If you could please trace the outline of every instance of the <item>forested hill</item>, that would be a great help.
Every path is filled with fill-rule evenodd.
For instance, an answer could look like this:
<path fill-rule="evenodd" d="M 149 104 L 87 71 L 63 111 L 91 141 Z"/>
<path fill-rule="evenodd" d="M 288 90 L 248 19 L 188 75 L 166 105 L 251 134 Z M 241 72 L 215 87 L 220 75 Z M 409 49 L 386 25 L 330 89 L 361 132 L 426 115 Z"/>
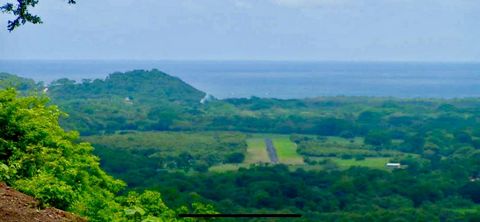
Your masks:
<path fill-rule="evenodd" d="M 61 120 L 62 126 L 69 130 L 80 131 L 82 135 L 110 132 L 118 130 L 166 130 L 171 129 L 173 125 L 179 126 L 184 125 L 181 120 L 186 119 L 191 120 L 198 112 L 198 108 L 201 104 L 200 102 L 207 94 L 194 88 L 180 79 L 155 69 L 149 71 L 138 70 L 122 73 L 118 72 L 111 74 L 104 80 L 100 79 L 91 80 L 87 79 L 78 82 L 65 78 L 57 80 L 46 86 L 41 83 L 36 83 L 32 80 L 5 73 L 0 73 L 0 88 L 14 87 L 22 93 L 45 92 L 51 99 L 52 103 L 59 106 L 65 112 L 70 116 Z"/>
<path fill-rule="evenodd" d="M 14 75 L 0 72 L 0 88 L 5 88 L 12 87 L 20 91 L 21 92 L 25 92 L 34 90 L 38 90 L 42 88 L 42 83 L 37 83 L 33 80 L 24 78 Z"/>
<path fill-rule="evenodd" d="M 99 99 L 108 98 L 115 99 L 116 96 L 124 99 L 128 98 L 132 102 L 151 102 L 155 101 L 160 102 L 191 103 L 198 103 L 206 94 L 198 90 L 187 84 L 178 78 L 169 75 L 156 69 L 150 71 L 138 70 L 122 73 L 119 72 L 111 74 L 104 80 L 99 79 L 91 80 L 86 79 L 77 85 L 74 81 L 66 79 L 60 79 L 51 83 L 49 86 L 48 93 L 53 99 L 58 100 L 91 99 Z"/>
<path fill-rule="evenodd" d="M 70 117 L 62 120 L 62 125 L 68 129 L 78 130 L 84 135 L 102 132 L 111 132 L 117 130 L 162 130 L 169 129 L 170 125 L 178 119 L 185 118 L 185 113 L 199 105 L 201 100 L 206 94 L 187 84 L 178 78 L 166 74 L 156 69 L 149 71 L 139 70 L 122 73 L 112 73 L 106 79 L 84 80 L 80 83 L 76 83 L 72 80 L 62 79 L 52 82 L 48 87 L 47 93 L 54 103 L 60 106 Z"/>

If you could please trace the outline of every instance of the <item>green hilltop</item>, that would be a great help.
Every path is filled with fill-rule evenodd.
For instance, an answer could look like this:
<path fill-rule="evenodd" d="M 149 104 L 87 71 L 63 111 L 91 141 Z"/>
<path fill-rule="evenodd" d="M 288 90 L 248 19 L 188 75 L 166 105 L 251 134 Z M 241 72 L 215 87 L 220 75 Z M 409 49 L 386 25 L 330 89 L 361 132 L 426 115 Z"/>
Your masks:
<path fill-rule="evenodd" d="M 20 77 L 18 76 L 7 73 L 4 73 L 0 72 L 0 88 L 14 88 L 22 92 L 32 91 L 36 91 L 40 89 L 42 87 L 42 83 L 36 83 L 34 80 Z"/>
<path fill-rule="evenodd" d="M 117 72 L 109 75 L 106 79 L 85 80 L 77 84 L 73 80 L 63 79 L 52 82 L 48 87 L 48 96 L 65 111 L 69 114 L 70 118 L 64 119 L 61 124 L 68 129 L 78 130 L 83 134 L 89 134 L 101 132 L 109 132 L 117 130 L 164 130 L 169 128 L 175 120 L 186 118 L 188 111 L 200 105 L 200 101 L 206 94 L 187 84 L 178 78 L 166 74 L 155 69 L 150 71 L 139 70 L 122 73 Z"/>
<path fill-rule="evenodd" d="M 62 126 L 69 130 L 81 131 L 82 135 L 86 135 L 123 130 L 164 130 L 171 129 L 173 124 L 182 125 L 182 119 L 192 119 L 197 113 L 200 102 L 207 94 L 195 88 L 180 79 L 169 75 L 156 69 L 148 71 L 144 70 L 137 70 L 123 73 L 119 72 L 111 74 L 106 79 L 84 80 L 79 83 L 66 78 L 57 80 L 45 86 L 32 80 L 5 73 L 0 73 L 0 88 L 7 88 L 12 87 L 24 94 L 45 93 L 50 98 L 52 103 L 59 106 L 64 112 L 68 113 L 69 117 L 60 119 Z"/>
<path fill-rule="evenodd" d="M 122 99 L 128 98 L 133 101 L 142 102 L 170 102 L 184 104 L 198 103 L 206 94 L 198 90 L 187 84 L 178 78 L 169 75 L 156 69 L 148 71 L 142 70 L 138 70 L 122 73 L 118 72 L 111 74 L 104 80 L 99 79 L 91 80 L 84 80 L 79 84 L 67 79 L 62 79 L 52 82 L 49 86 L 49 94 L 52 98 L 61 100 L 84 99 L 99 99 L 120 97 Z"/>

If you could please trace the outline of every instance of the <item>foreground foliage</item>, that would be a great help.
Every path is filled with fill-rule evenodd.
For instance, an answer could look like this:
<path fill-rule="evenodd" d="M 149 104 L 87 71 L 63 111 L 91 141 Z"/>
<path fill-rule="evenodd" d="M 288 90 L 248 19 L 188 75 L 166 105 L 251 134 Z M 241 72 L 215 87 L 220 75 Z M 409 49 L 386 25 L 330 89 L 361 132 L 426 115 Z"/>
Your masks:
<path fill-rule="evenodd" d="M 125 183 L 106 174 L 100 167 L 98 158 L 92 154 L 93 147 L 86 143 L 78 143 L 78 132 L 65 132 L 58 123 L 59 117 L 64 114 L 59 111 L 57 107 L 47 105 L 48 98 L 41 96 L 18 97 L 15 89 L 0 90 L 0 180 L 5 181 L 18 189 L 39 199 L 42 203 L 73 212 L 86 217 L 92 221 L 139 221 L 145 219 L 149 221 L 160 221 L 161 218 L 175 220 L 176 211 L 169 209 L 163 202 L 159 193 L 148 191 L 141 194 L 131 193 L 125 197 L 117 197 L 116 194 L 125 187 Z M 195 210 L 213 212 L 210 207 L 199 204 L 194 204 Z M 185 212 L 190 210 L 184 207 L 178 210 Z"/>

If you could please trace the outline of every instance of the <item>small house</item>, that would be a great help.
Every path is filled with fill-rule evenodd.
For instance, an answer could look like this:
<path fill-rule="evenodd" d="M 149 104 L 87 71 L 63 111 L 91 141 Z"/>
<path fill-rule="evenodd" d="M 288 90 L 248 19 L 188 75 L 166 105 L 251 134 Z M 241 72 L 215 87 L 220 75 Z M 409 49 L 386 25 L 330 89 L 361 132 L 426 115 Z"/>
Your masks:
<path fill-rule="evenodd" d="M 400 169 L 402 167 L 400 163 L 387 163 L 385 166 L 390 169 Z"/>
<path fill-rule="evenodd" d="M 124 102 L 127 104 L 133 104 L 133 98 L 129 96 L 127 97 L 125 97 Z"/>

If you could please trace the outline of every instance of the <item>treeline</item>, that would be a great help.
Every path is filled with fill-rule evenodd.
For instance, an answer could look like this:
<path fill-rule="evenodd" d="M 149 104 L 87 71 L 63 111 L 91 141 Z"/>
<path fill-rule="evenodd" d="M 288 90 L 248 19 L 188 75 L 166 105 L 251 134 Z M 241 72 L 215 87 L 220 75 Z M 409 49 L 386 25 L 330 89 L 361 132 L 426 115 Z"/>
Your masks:
<path fill-rule="evenodd" d="M 458 161 L 447 160 L 434 167 L 424 163 L 414 163 L 414 159 L 410 160 L 410 168 L 406 170 L 385 171 L 366 168 L 353 168 L 343 171 L 307 171 L 300 169 L 292 172 L 285 166 L 281 165 L 241 169 L 237 172 L 200 174 L 191 176 L 179 173 L 156 173 L 138 172 L 140 177 L 148 179 L 140 181 L 131 178 L 125 178 L 128 183 L 132 183 L 139 189 L 148 187 L 160 191 L 164 196 L 164 200 L 173 206 L 187 203 L 193 200 L 211 203 L 222 213 L 262 212 L 301 213 L 304 221 L 382 221 L 402 221 L 409 217 L 411 221 L 474 221 L 479 218 L 476 204 L 480 203 L 480 182 L 468 180 L 468 175 L 476 174 L 479 166 L 472 156 Z M 459 175 L 458 169 L 468 169 Z M 406 214 L 415 213 L 415 217 Z"/>

